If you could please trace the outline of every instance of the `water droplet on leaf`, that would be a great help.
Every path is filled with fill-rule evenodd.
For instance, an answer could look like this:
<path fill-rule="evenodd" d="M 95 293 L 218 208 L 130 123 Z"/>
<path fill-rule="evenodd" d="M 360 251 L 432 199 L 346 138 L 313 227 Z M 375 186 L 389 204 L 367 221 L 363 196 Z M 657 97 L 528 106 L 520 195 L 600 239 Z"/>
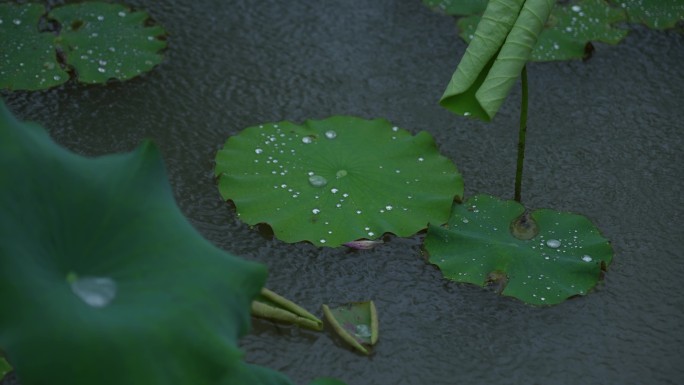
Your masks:
<path fill-rule="evenodd" d="M 560 247 L 561 243 L 559 240 L 553 239 L 549 239 L 546 243 L 548 247 L 556 249 L 556 248 Z"/>
<path fill-rule="evenodd" d="M 325 133 L 326 138 L 331 139 L 332 139 L 336 138 L 337 134 L 335 131 L 331 130 L 327 131 Z"/>
<path fill-rule="evenodd" d="M 325 186 L 328 183 L 326 178 L 322 176 L 318 175 L 313 175 L 308 178 L 310 184 L 315 187 L 321 187 Z"/>
<path fill-rule="evenodd" d="M 76 295 L 88 305 L 92 307 L 101 308 L 105 307 L 116 297 L 117 289 L 117 284 L 113 279 L 106 277 L 81 277 L 73 280 L 70 284 L 72 292 Z"/>

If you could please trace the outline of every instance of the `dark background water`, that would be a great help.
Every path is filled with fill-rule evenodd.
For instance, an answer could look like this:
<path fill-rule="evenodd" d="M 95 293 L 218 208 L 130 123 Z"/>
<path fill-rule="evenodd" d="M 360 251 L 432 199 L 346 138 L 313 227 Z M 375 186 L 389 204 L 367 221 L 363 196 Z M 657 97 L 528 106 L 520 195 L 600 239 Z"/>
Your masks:
<path fill-rule="evenodd" d="M 684 236 L 682 214 L 684 114 L 684 35 L 673 32 L 654 32 L 637 26 L 619 47 L 599 44 L 592 60 L 530 64 L 530 112 L 523 200 L 529 206 L 581 213 L 589 217 L 612 242 L 616 254 L 605 279 L 592 294 L 549 308 L 536 308 L 482 289 L 445 281 L 435 267 L 426 263 L 421 249 L 422 235 L 403 239 L 395 238 L 371 251 L 351 252 L 344 249 L 319 249 L 307 244 L 287 244 L 268 238 L 237 220 L 229 206 L 221 201 L 212 175 L 214 155 L 229 136 L 251 125 L 279 120 L 304 121 L 342 113 L 368 118 L 383 117 L 412 132 L 426 130 L 434 136 L 442 153 L 455 161 L 465 178 L 466 194 L 487 193 L 512 199 L 516 150 L 519 91 L 515 89 L 491 124 L 456 117 L 436 104 L 467 45 L 457 38 L 453 19 L 433 13 L 416 0 L 332 1 L 174 1 L 169 2 L 135 1 L 130 3 L 151 13 L 170 33 L 167 60 L 142 78 L 103 87 L 71 84 L 43 92 L 3 94 L 9 107 L 18 117 L 44 124 L 57 141 L 80 154 L 97 155 L 130 150 L 149 137 L 161 148 L 180 207 L 202 234 L 227 251 L 270 266 L 269 287 L 320 315 L 320 305 L 374 299 L 380 315 L 380 341 L 371 358 L 356 354 L 331 336 L 258 321 L 241 343 L 249 362 L 280 370 L 302 385 L 317 376 L 335 376 L 351 384 L 677 384 L 684 378 L 684 300 L 680 283 L 684 276 Z"/>

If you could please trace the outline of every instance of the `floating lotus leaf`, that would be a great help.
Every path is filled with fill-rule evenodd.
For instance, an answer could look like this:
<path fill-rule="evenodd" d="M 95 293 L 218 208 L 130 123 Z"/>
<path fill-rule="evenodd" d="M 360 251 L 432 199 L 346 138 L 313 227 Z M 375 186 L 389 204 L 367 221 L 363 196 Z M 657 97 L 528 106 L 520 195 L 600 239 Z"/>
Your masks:
<path fill-rule="evenodd" d="M 482 14 L 486 8 L 488 0 L 423 0 L 423 3 L 430 8 L 443 12 L 449 15 L 465 15 Z"/>
<path fill-rule="evenodd" d="M 251 225 L 266 223 L 271 226 L 276 237 L 286 242 L 309 241 L 316 245 L 333 247 L 359 239 L 375 239 L 386 233 L 409 236 L 426 227 L 428 223 L 445 223 L 454 198 L 462 195 L 463 181 L 453 163 L 439 154 L 432 138 L 428 133 L 422 132 L 414 136 L 384 120 L 366 120 L 354 117 L 336 116 L 317 121 L 307 121 L 300 125 L 284 122 L 250 127 L 229 139 L 217 155 L 215 172 L 222 197 L 233 202 L 241 219 Z"/>
<path fill-rule="evenodd" d="M 598 41 L 609 44 L 618 44 L 627 34 L 627 30 L 612 27 L 613 25 L 626 20 L 626 15 L 623 10 L 612 7 L 603 0 L 582 0 L 556 4 L 535 45 L 530 60 L 535 61 L 546 61 L 580 59 L 585 58 L 589 52 L 586 45 L 593 41 Z M 474 32 L 480 20 L 480 16 L 477 15 L 460 19 L 458 23 L 460 35 L 466 42 L 470 42 L 474 36 Z"/>
<path fill-rule="evenodd" d="M 372 301 L 350 303 L 336 308 L 331 308 L 326 305 L 322 306 L 326 320 L 330 323 L 337 334 L 346 342 L 364 354 L 370 354 L 368 348 L 376 344 L 378 339 L 378 320 L 376 308 Z"/>
<path fill-rule="evenodd" d="M 527 303 L 537 305 L 548 305 L 557 304 L 573 296 L 586 294 L 601 278 L 602 272 L 611 262 L 613 253 L 610 244 L 587 218 L 574 214 L 542 209 L 531 212 L 527 227 L 535 230 L 523 236 L 514 236 L 511 230 L 512 225 L 525 211 L 524 207 L 515 201 L 504 201 L 485 195 L 477 195 L 460 204 L 455 205 L 447 227 L 430 226 L 425 241 L 425 248 L 430 256 L 430 262 L 438 266 L 446 278 L 459 282 L 465 282 L 483 286 L 493 281 L 503 287 L 502 294 L 515 297 Z"/>
<path fill-rule="evenodd" d="M 642 23 L 651 28 L 658 29 L 665 29 L 674 27 L 679 22 L 684 21 L 684 1 L 680 0 L 617 0 L 616 2 L 627 11 L 629 17 L 629 21 L 637 23 Z"/>
<path fill-rule="evenodd" d="M 160 51 L 166 47 L 164 30 L 159 26 L 150 26 L 148 13 L 132 10 L 122 5 L 97 2 L 86 2 L 55 7 L 47 16 L 42 5 L 28 3 L 20 5 L 0 4 L 0 52 L 4 53 L 0 59 L 0 87 L 12 90 L 34 90 L 50 88 L 66 82 L 70 76 L 67 71 L 73 72 L 79 81 L 87 83 L 105 83 L 110 79 L 127 80 L 151 69 L 163 60 Z M 58 23 L 54 31 L 47 30 L 50 26 L 40 20 L 45 16 Z"/>
<path fill-rule="evenodd" d="M 0 102 L 0 294 L 0 346 L 23 384 L 121 385 L 214 384 L 291 384 L 284 377 L 268 370 L 243 364 L 236 342 L 248 330 L 250 302 L 259 292 L 267 274 L 264 266 L 242 260 L 216 248 L 198 234 L 183 216 L 175 203 L 158 150 L 149 142 L 131 153 L 88 159 L 66 151 L 53 142 L 42 128 L 16 121 Z"/>
<path fill-rule="evenodd" d="M 12 90 L 33 90 L 49 88 L 66 82 L 69 78 L 69 74 L 63 70 L 57 60 L 56 49 L 54 43 L 54 35 L 46 32 L 39 32 L 38 26 L 40 18 L 46 13 L 43 5 L 35 4 L 16 5 L 12 4 L 0 4 L 0 66 L 0 87 Z"/>
<path fill-rule="evenodd" d="M 58 41 L 66 57 L 66 62 L 75 69 L 79 80 L 86 83 L 103 83 L 110 79 L 127 80 L 150 70 L 162 61 L 163 57 L 159 52 L 167 46 L 163 39 L 165 32 L 160 26 L 147 26 L 146 21 L 149 17 L 147 13 L 139 11 L 132 11 L 124 5 L 95 2 L 85 2 L 58 7 L 50 12 L 49 17 L 59 22 L 62 27 Z"/>

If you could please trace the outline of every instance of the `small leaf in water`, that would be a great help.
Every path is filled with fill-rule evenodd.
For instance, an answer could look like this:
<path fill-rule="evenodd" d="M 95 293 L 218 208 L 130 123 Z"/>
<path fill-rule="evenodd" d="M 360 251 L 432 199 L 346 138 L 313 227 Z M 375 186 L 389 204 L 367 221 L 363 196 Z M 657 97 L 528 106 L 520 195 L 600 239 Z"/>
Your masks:
<path fill-rule="evenodd" d="M 326 320 L 330 323 L 337 334 L 346 342 L 364 354 L 370 354 L 368 348 L 372 346 L 377 342 L 378 336 L 378 325 L 377 310 L 372 300 L 365 302 L 360 302 L 350 303 L 339 307 L 333 308 L 323 305 L 323 309 Z"/>

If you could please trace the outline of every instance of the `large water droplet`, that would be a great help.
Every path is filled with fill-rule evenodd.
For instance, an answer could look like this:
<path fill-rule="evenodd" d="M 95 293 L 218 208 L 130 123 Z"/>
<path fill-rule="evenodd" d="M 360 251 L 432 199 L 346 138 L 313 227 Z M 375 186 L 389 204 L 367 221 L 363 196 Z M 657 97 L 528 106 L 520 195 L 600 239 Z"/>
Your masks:
<path fill-rule="evenodd" d="M 336 176 L 338 179 L 343 177 L 347 175 L 347 171 L 345 170 L 340 170 L 336 172 Z"/>
<path fill-rule="evenodd" d="M 556 248 L 560 247 L 561 243 L 559 240 L 553 239 L 549 239 L 546 243 L 548 247 L 556 249 Z"/>
<path fill-rule="evenodd" d="M 591 256 L 587 255 L 584 255 L 582 258 L 583 261 L 587 262 L 591 262 L 593 260 Z"/>
<path fill-rule="evenodd" d="M 363 338 L 367 338 L 371 337 L 371 332 L 370 328 L 366 325 L 360 324 L 362 325 L 356 325 L 356 329 L 355 333 L 358 337 Z"/>
<path fill-rule="evenodd" d="M 113 279 L 106 277 L 80 277 L 70 282 L 72 292 L 75 294 L 88 305 L 92 307 L 101 308 L 105 307 L 116 297 L 117 289 L 117 284 Z"/>
<path fill-rule="evenodd" d="M 331 130 L 327 131 L 325 133 L 326 138 L 331 139 L 332 139 L 336 138 L 337 134 L 335 131 Z"/>
<path fill-rule="evenodd" d="M 322 176 L 318 175 L 313 175 L 308 178 L 310 184 L 315 187 L 321 187 L 325 186 L 328 183 L 326 178 Z"/>
<path fill-rule="evenodd" d="M 302 143 L 307 144 L 313 143 L 312 142 L 312 138 L 308 136 L 306 136 L 302 138 Z"/>

